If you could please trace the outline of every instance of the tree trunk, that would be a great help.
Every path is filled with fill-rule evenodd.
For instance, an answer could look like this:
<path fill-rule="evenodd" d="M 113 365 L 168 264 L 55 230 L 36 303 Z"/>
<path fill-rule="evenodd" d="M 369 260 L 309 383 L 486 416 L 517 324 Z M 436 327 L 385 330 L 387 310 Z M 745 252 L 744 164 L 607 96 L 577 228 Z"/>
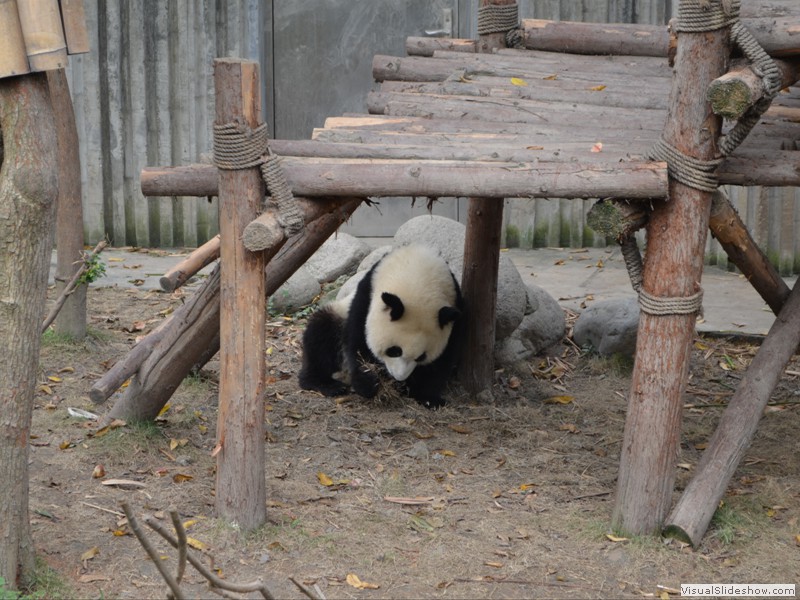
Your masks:
<path fill-rule="evenodd" d="M 642 311 L 639 323 L 635 363 L 631 381 L 613 521 L 614 527 L 631 534 L 653 534 L 659 532 L 669 509 L 673 490 L 682 412 L 682 396 L 685 388 L 695 324 L 695 314 L 675 314 L 655 315 Z M 694 189 L 670 177 L 670 200 L 655 204 L 647 228 L 648 243 L 643 276 L 643 290 L 656 297 L 687 297 L 697 293 L 702 275 L 704 249 L 709 220 L 712 193 Z M 724 72 L 729 51 L 727 28 L 711 32 L 680 34 L 668 117 L 663 136 L 665 141 L 686 155 L 705 161 L 714 158 L 721 120 L 711 112 L 703 94 L 698 94 L 696 90 L 705 90 L 709 82 Z"/>
<path fill-rule="evenodd" d="M 82 265 L 83 245 L 84 240 L 80 164 L 77 131 L 73 107 L 64 69 L 46 72 L 57 131 L 58 155 L 58 173 L 59 189 L 58 193 L 56 231 L 57 265 L 55 276 L 57 294 L 61 292 Z M 67 335 L 76 340 L 82 340 L 86 333 L 86 285 L 79 285 L 67 298 L 56 319 L 54 327 L 57 333 Z"/>
<path fill-rule="evenodd" d="M 56 134 L 45 74 L 0 79 L 0 129 L 2 133 L 4 153 L 0 177 L 0 276 L 0 342 L 4 355 L 0 365 L 0 505 L 0 574 L 12 588 L 27 583 L 33 568 L 33 550 L 28 518 L 28 480 L 29 440 L 33 399 L 39 360 L 40 328 L 44 314 L 47 279 L 52 245 L 52 231 L 57 190 L 57 147 L 53 142 Z"/>

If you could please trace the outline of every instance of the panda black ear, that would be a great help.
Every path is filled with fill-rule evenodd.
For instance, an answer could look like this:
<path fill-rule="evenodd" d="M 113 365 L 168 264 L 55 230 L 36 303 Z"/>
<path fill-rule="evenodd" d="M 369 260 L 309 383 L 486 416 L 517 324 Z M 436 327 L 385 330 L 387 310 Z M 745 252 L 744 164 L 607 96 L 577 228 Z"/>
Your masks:
<path fill-rule="evenodd" d="M 380 297 L 390 310 L 390 318 L 393 322 L 399 319 L 404 315 L 404 306 L 401 300 L 398 296 L 387 292 L 383 292 Z"/>
<path fill-rule="evenodd" d="M 454 307 L 446 306 L 439 309 L 439 323 L 442 328 L 449 323 L 454 322 L 461 316 L 461 311 Z"/>

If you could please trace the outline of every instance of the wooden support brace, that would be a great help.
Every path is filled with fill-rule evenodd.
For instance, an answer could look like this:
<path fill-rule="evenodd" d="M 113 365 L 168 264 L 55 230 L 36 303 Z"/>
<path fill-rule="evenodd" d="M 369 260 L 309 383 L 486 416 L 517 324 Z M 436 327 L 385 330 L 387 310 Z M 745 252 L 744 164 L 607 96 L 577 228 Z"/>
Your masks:
<path fill-rule="evenodd" d="M 185 259 L 176 265 L 160 278 L 160 285 L 163 290 L 167 292 L 172 292 L 184 284 L 187 280 L 193 276 L 206 266 L 219 258 L 220 248 L 220 236 L 216 235 L 204 244 L 196 249 Z"/>
<path fill-rule="evenodd" d="M 784 307 L 773 324 L 766 338 L 757 352 L 723 414 L 715 432 L 701 458 L 694 475 L 668 519 L 663 534 L 680 539 L 695 546 L 700 542 L 725 492 L 727 485 L 752 441 L 764 409 L 786 366 L 800 343 L 800 285 L 795 285 Z"/>

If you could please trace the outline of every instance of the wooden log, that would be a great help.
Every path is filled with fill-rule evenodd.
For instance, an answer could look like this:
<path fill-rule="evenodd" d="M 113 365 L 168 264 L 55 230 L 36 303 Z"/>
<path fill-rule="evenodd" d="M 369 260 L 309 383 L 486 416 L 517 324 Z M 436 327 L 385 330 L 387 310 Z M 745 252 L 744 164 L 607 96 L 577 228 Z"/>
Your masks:
<path fill-rule="evenodd" d="M 488 55 L 439 52 L 433 58 L 423 57 L 402 57 L 375 55 L 372 63 L 374 79 L 379 82 L 394 80 L 417 82 L 427 82 L 466 79 L 479 75 L 509 78 L 514 77 L 533 81 L 546 79 L 547 77 L 586 82 L 586 86 L 602 85 L 631 84 L 629 71 L 642 78 L 641 83 L 642 87 L 662 85 L 669 74 L 668 64 L 641 64 L 628 57 L 573 56 L 551 52 L 541 52 L 537 57 L 527 56 L 519 51 L 506 50 L 502 53 Z"/>
<path fill-rule="evenodd" d="M 58 0 L 29 0 L 17 3 L 20 23 L 31 71 L 42 71 L 65 68 L 67 63 L 66 43 L 64 37 Z"/>
<path fill-rule="evenodd" d="M 28 73 L 30 69 L 18 13 L 16 0 L 0 2 L 0 30 L 3 34 L 0 38 L 0 78 Z"/>
<path fill-rule="evenodd" d="M 266 521 L 266 484 L 264 468 L 264 413 L 262 399 L 265 383 L 265 340 L 264 277 L 265 259 L 262 253 L 248 253 L 241 240 L 243 229 L 260 213 L 264 190 L 260 169 L 219 170 L 219 212 L 221 244 L 220 253 L 222 267 L 220 281 L 220 376 L 216 455 L 217 463 L 215 506 L 219 516 L 235 522 L 246 532 L 257 528 Z M 240 123 L 254 129 L 262 123 L 258 63 L 233 59 L 218 59 L 213 63 L 216 98 L 216 124 Z"/>
<path fill-rule="evenodd" d="M 632 534 L 654 534 L 660 531 L 671 502 L 680 433 L 683 398 L 695 325 L 695 314 L 654 315 L 642 310 L 639 322 L 635 363 L 632 377 L 612 522 L 614 529 Z M 647 227 L 648 244 L 643 275 L 643 290 L 655 297 L 688 297 L 697 293 L 701 278 L 712 194 L 689 187 L 671 178 L 669 202 L 655 203 Z M 663 136 L 666 142 L 685 154 L 700 160 L 709 160 L 714 157 L 721 124 L 719 118 L 710 111 L 703 96 L 696 93 L 724 72 L 729 51 L 728 29 L 693 34 L 681 32 L 677 50 L 669 115 Z"/>
<path fill-rule="evenodd" d="M 663 26 L 639 24 L 615 24 L 585 23 L 565 21 L 554 21 L 535 19 L 522 20 L 523 42 L 526 48 L 577 54 L 616 55 L 626 55 L 666 57 L 670 42 L 670 37 L 667 27 Z"/>
<path fill-rule="evenodd" d="M 59 193 L 57 205 L 56 235 L 57 263 L 54 277 L 59 298 L 63 300 L 59 310 L 51 311 L 55 323 L 54 328 L 56 333 L 79 341 L 85 339 L 87 317 L 86 303 L 87 285 L 73 286 L 72 291 L 68 291 L 70 281 L 86 268 L 83 253 L 84 234 L 81 183 L 81 171 L 78 136 L 74 110 L 65 71 L 58 69 L 47 72 L 48 86 L 56 122 L 58 151 Z"/>
<path fill-rule="evenodd" d="M 443 38 L 427 37 L 415 37 L 411 36 L 406 39 L 405 47 L 406 53 L 410 56 L 433 56 L 435 50 L 446 50 L 458 52 L 471 53 L 477 52 L 477 41 L 469 39 Z"/>
<path fill-rule="evenodd" d="M 625 128 L 633 130 L 661 130 L 666 113 L 663 109 L 632 108 L 590 104 L 582 105 L 580 111 L 576 111 L 573 105 L 565 103 L 514 98 L 451 96 L 447 95 L 394 93 L 390 92 L 370 92 L 367 97 L 367 109 L 373 114 L 451 118 L 455 116 L 462 120 L 491 120 L 512 123 L 558 123 L 570 120 L 571 127 L 592 126 L 598 122 L 625 123 Z"/>
<path fill-rule="evenodd" d="M 718 425 L 701 458 L 694 475 L 668 519 L 663 532 L 666 536 L 675 537 L 695 546 L 699 544 L 723 496 L 730 480 L 752 441 L 764 409 L 786 366 L 800 343 L 800 286 L 795 285 L 782 309 L 752 361 L 723 414 Z"/>
<path fill-rule="evenodd" d="M 764 95 L 764 84 L 761 76 L 757 75 L 749 64 L 739 62 L 728 72 L 711 82 L 707 91 L 707 97 L 715 114 L 728 119 L 735 120 L 739 118 Z M 800 58 L 792 60 L 774 60 L 782 76 L 782 87 L 788 87 L 794 84 L 800 77 Z"/>
<path fill-rule="evenodd" d="M 129 372 L 129 377 L 135 374 L 122 394 L 104 417 L 101 424 L 107 424 L 116 419 L 128 421 L 149 421 L 154 419 L 188 374 L 203 365 L 198 361 L 208 347 L 213 347 L 215 355 L 219 348 L 220 300 L 220 270 L 218 265 L 193 295 L 156 329 L 138 342 L 126 357 L 117 362 L 90 390 L 90 398 L 97 403 L 103 401 L 126 380 L 125 373 Z"/>
<path fill-rule="evenodd" d="M 767 257 L 754 241 L 747 228 L 724 193 L 719 190 L 713 194 L 709 225 L 712 233 L 723 248 L 732 262 L 740 269 L 743 274 L 776 315 L 780 313 L 790 294 L 790 289 Z"/>
<path fill-rule="evenodd" d="M 466 319 L 465 349 L 460 367 L 460 379 L 466 390 L 472 397 L 487 393 L 491 396 L 494 370 L 494 351 L 496 320 L 497 283 L 499 268 L 499 259 L 503 214 L 503 204 L 486 197 L 471 197 L 469 201 L 464 248 L 464 260 L 462 274 L 462 292 L 469 315 Z M 477 49 L 479 53 L 490 52 L 497 48 L 505 47 L 505 33 L 491 33 L 480 36 Z M 516 0 L 481 0 L 480 7 L 514 4 Z"/>
<path fill-rule="evenodd" d="M 381 84 L 380 91 L 384 93 L 404 93 L 459 96 L 481 96 L 491 98 L 508 98 L 587 105 L 597 105 L 637 109 L 641 108 L 666 110 L 666 94 L 657 90 L 618 86 L 610 88 L 599 85 L 593 88 L 585 83 L 577 84 L 558 79 L 537 81 L 533 84 L 513 85 L 510 78 L 483 77 L 465 81 L 423 82 L 386 81 Z"/>
<path fill-rule="evenodd" d="M 522 26 L 525 47 L 531 49 L 566 52 L 577 54 L 601 54 L 657 56 L 665 57 L 669 55 L 671 40 L 667 27 L 657 25 L 588 23 L 523 19 Z M 795 11 L 792 15 L 763 17 L 742 17 L 741 21 L 751 32 L 760 45 L 773 57 L 795 56 L 800 54 L 800 44 L 795 33 L 800 29 L 800 18 Z"/>
<path fill-rule="evenodd" d="M 117 375 L 112 382 L 109 376 L 120 365 L 133 369 L 127 377 L 139 372 L 103 420 L 106 424 L 116 418 L 127 420 L 152 420 L 157 416 L 182 381 L 189 373 L 202 367 L 219 349 L 220 279 L 216 269 L 192 296 L 155 330 L 145 337 L 92 388 L 89 396 L 97 402 L 95 389 L 111 389 L 100 401 L 104 400 L 128 378 Z M 269 250 L 267 255 L 277 254 L 267 267 L 265 285 L 265 295 L 272 295 L 359 206 L 362 199 L 331 199 L 336 206 L 329 210 L 320 210 L 324 203 L 309 203 L 309 211 L 305 217 L 306 226 L 301 233 Z M 260 305 L 266 307 L 266 298 Z"/>
<path fill-rule="evenodd" d="M 667 188 L 664 164 L 645 161 L 633 161 L 612 166 L 571 163 L 485 163 L 469 161 L 443 161 L 327 160 L 285 157 L 282 162 L 289 183 L 297 196 L 331 196 L 364 197 L 415 196 L 440 197 L 446 196 L 508 198 L 542 197 L 587 198 L 602 196 L 622 196 L 634 198 L 664 198 Z M 185 167 L 148 167 L 141 171 L 141 190 L 146 195 L 212 196 L 217 194 L 217 181 L 215 169 L 207 165 L 194 165 Z"/>
<path fill-rule="evenodd" d="M 242 235 L 242 243 L 249 251 L 254 252 L 260 251 L 270 247 L 276 243 L 276 241 L 284 237 L 283 230 L 278 220 L 278 214 L 277 209 L 273 207 L 269 207 L 254 220 L 246 226 Z"/>
<path fill-rule="evenodd" d="M 190 278 L 206 266 L 219 258 L 220 248 L 220 236 L 216 235 L 207 242 L 189 254 L 187 258 L 183 260 L 172 268 L 160 278 L 160 285 L 163 290 L 171 293 L 186 282 Z"/>

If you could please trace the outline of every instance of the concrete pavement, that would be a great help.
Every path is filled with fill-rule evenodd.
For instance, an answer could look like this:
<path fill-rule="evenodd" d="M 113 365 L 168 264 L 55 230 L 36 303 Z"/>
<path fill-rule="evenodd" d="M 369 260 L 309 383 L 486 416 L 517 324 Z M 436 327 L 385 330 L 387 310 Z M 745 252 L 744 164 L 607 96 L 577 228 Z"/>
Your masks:
<path fill-rule="evenodd" d="M 610 248 L 511 250 L 504 251 L 516 265 L 525 282 L 544 288 L 564 307 L 579 311 L 582 304 L 613 298 L 634 296 L 619 248 Z M 704 290 L 704 318 L 697 324 L 700 332 L 730 332 L 761 335 L 766 334 L 775 317 L 760 297 L 742 276 L 711 266 L 706 266 L 701 284 Z M 102 254 L 106 267 L 106 276 L 94 283 L 94 287 L 118 286 L 123 287 L 135 287 L 145 290 L 160 290 L 159 278 L 186 255 L 186 251 L 174 250 L 106 249 Z M 55 253 L 52 261 L 51 278 L 55 263 Z"/>

